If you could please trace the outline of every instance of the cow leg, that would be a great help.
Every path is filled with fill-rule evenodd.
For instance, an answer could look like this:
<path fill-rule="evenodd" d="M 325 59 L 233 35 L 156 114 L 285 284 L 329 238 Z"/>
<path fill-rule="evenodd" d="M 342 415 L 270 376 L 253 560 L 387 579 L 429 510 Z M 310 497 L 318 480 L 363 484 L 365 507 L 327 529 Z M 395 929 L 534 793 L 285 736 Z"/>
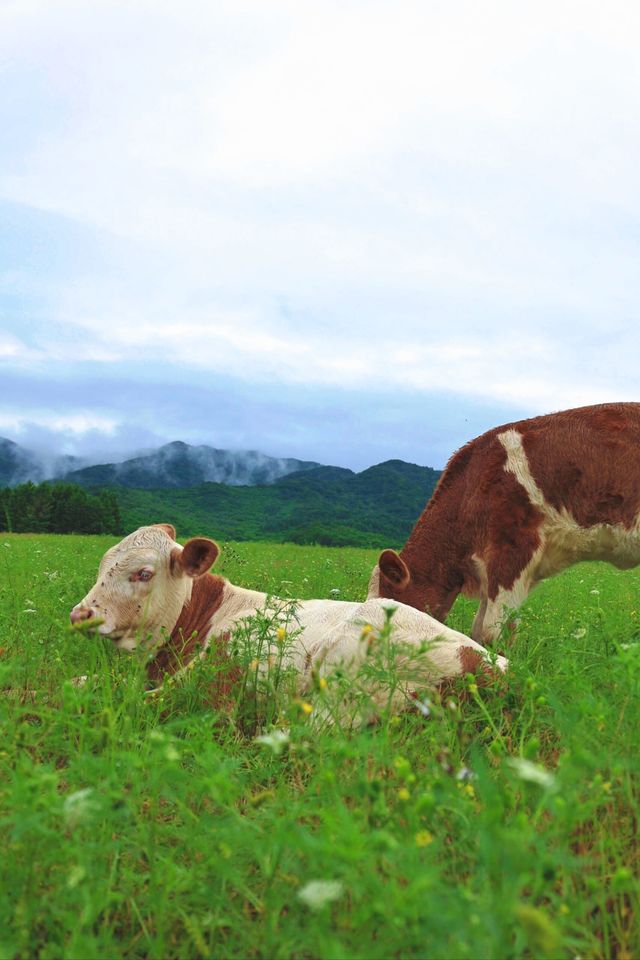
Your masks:
<path fill-rule="evenodd" d="M 487 598 L 486 603 L 482 602 L 475 621 L 472 636 L 480 643 L 496 641 L 507 624 L 509 628 L 508 635 L 510 640 L 515 639 L 516 628 L 510 617 L 526 599 L 534 585 L 533 579 L 526 569 L 513 586 L 508 589 L 500 587 L 494 600 Z"/>
<path fill-rule="evenodd" d="M 537 575 L 542 547 L 526 562 L 508 588 L 500 584 L 500 568 L 507 564 L 487 564 L 479 558 L 474 558 L 479 575 L 481 603 L 473 623 L 472 638 L 480 644 L 491 643 L 498 639 L 511 613 L 519 608 L 539 579 Z M 511 627 L 510 638 L 515 639 L 515 627 Z"/>
<path fill-rule="evenodd" d="M 479 644 L 483 644 L 484 628 L 484 621 L 487 609 L 487 604 L 488 600 L 486 594 L 482 594 L 480 604 L 473 622 L 471 634 L 473 640 Z"/>
<path fill-rule="evenodd" d="M 492 643 L 498 639 L 510 614 L 514 609 L 513 601 L 509 602 L 509 591 L 501 591 L 494 601 L 483 597 L 473 622 L 471 636 L 479 644 Z M 513 638 L 513 630 L 510 637 Z"/>
<path fill-rule="evenodd" d="M 512 591 L 502 590 L 494 600 L 488 600 L 482 624 L 482 642 L 495 642 L 504 630 L 505 626 L 509 626 L 508 636 L 510 640 L 514 640 L 515 630 L 511 616 L 519 604 L 517 603 Z"/>

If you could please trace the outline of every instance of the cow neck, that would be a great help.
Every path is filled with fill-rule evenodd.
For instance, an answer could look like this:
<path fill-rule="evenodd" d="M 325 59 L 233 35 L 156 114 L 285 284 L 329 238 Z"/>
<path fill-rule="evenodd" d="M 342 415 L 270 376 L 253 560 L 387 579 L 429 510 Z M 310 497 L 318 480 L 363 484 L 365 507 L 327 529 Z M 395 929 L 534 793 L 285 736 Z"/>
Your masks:
<path fill-rule="evenodd" d="M 418 520 L 400 553 L 401 557 L 409 567 L 414 575 L 422 567 L 436 568 L 442 565 L 443 555 L 447 553 L 448 543 L 446 536 L 446 530 L 455 524 L 454 505 L 450 502 L 450 498 L 446 494 L 433 503 L 429 503 Z"/>
<path fill-rule="evenodd" d="M 458 571 L 464 546 L 461 542 L 463 533 L 458 528 L 458 490 L 444 489 L 428 503 L 400 553 L 411 574 L 411 584 L 396 598 L 422 610 L 426 609 L 437 619 L 444 619 L 456 594 L 462 585 Z"/>
<path fill-rule="evenodd" d="M 222 604 L 223 594 L 226 581 L 221 577 L 210 574 L 206 574 L 194 580 L 191 596 L 185 603 L 168 640 L 158 651 L 147 667 L 148 678 L 154 682 L 161 682 L 165 676 L 171 676 L 191 662 L 203 649 L 209 635 L 212 617 Z M 223 638 L 219 638 L 220 643 L 226 642 Z"/>

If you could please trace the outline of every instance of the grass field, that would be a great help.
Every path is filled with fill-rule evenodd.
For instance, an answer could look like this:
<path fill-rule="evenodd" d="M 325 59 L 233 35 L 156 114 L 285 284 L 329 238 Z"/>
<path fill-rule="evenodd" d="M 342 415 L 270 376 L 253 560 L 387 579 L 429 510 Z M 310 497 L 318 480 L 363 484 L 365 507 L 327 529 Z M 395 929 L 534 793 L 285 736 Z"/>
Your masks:
<path fill-rule="evenodd" d="M 86 594 L 110 537 L 0 536 L 0 719 L 0 819 L 1 841 L 0 956 L 14 958 L 299 958 L 414 957 L 445 958 L 640 957 L 639 871 L 640 575 L 597 564 L 578 566 L 537 589 L 523 609 L 507 682 L 479 689 L 470 677 L 430 697 L 429 716 L 417 709 L 353 731 L 315 723 L 321 690 L 306 702 L 279 696 L 275 717 L 280 735 L 243 726 L 229 705 L 214 710 L 208 701 L 211 666 L 204 663 L 158 697 L 146 696 L 141 663 L 69 628 L 67 611 Z M 244 543 L 224 545 L 219 570 L 237 583 L 289 596 L 363 598 L 375 551 Z M 459 599 L 449 623 L 469 631 L 474 604 Z M 94 683 L 78 689 L 68 681 L 78 674 L 98 675 Z"/>

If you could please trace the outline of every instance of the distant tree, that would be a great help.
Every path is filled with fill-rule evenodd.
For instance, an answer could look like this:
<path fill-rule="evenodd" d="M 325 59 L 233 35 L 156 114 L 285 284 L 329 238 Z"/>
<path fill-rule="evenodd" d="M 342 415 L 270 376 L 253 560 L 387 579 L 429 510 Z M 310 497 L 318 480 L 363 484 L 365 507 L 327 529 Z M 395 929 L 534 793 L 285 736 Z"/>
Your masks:
<path fill-rule="evenodd" d="M 119 534 L 123 533 L 124 529 L 118 499 L 115 493 L 110 490 L 107 490 L 98 492 L 97 496 L 102 505 L 104 532 Z"/>
<path fill-rule="evenodd" d="M 30 482 L 11 488 L 3 488 L 0 492 L 0 529 L 17 532 L 88 533 L 122 533 L 122 521 L 116 496 L 112 491 L 90 492 L 74 484 L 60 482 L 36 484 Z"/>
<path fill-rule="evenodd" d="M 2 488 L 0 491 L 0 530 L 12 532 L 13 528 L 13 516 L 11 506 L 11 490 L 8 488 Z"/>

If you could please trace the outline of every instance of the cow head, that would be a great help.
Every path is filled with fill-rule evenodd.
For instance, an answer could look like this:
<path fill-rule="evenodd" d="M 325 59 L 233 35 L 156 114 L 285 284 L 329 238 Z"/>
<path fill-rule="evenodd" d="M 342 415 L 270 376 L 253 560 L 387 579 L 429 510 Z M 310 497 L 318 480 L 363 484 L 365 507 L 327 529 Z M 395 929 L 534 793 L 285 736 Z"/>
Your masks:
<path fill-rule="evenodd" d="M 158 524 L 140 528 L 107 551 L 100 564 L 96 583 L 83 600 L 72 609 L 70 616 L 73 625 L 96 619 L 102 621 L 97 628 L 99 633 L 112 639 L 119 649 L 133 650 L 138 646 L 152 649 L 162 642 L 162 637 L 171 633 L 185 603 L 190 599 L 194 579 L 206 574 L 217 558 L 220 548 L 211 540 L 199 537 L 188 540 L 183 547 L 177 544 L 175 528 L 168 524 Z"/>
<path fill-rule="evenodd" d="M 369 598 L 376 597 L 393 598 L 405 603 L 404 595 L 411 584 L 411 577 L 409 569 L 401 557 L 394 550 L 386 549 L 381 553 L 377 564 L 374 568 L 370 580 L 368 594 Z"/>
<path fill-rule="evenodd" d="M 427 613 L 443 623 L 461 587 L 461 583 L 457 581 L 442 587 L 433 575 L 431 580 L 425 576 L 423 571 L 416 572 L 415 567 L 411 566 L 394 550 L 387 549 L 382 552 L 370 578 L 368 594 L 369 598 L 377 597 L 393 599 Z"/>

